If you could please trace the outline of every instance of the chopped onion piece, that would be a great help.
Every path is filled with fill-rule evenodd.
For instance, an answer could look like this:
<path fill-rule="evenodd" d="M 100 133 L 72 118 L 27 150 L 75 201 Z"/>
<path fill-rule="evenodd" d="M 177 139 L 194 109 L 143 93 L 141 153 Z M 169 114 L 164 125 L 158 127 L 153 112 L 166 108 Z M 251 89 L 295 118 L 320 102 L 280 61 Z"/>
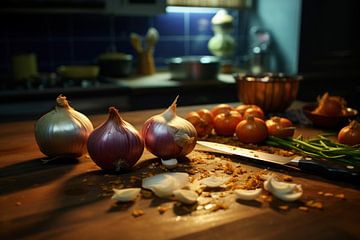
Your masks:
<path fill-rule="evenodd" d="M 297 184 L 292 183 L 282 182 L 277 180 L 273 177 L 269 178 L 269 186 L 275 191 L 282 194 L 290 193 L 294 191 L 297 186 Z"/>
<path fill-rule="evenodd" d="M 120 202 L 126 202 L 133 201 L 136 199 L 140 192 L 141 188 L 133 188 L 119 189 L 115 189 L 114 187 L 113 191 L 115 192 L 113 196 L 110 198 L 116 200 Z"/>
<path fill-rule="evenodd" d="M 257 198 L 261 194 L 262 190 L 261 188 L 256 188 L 258 189 L 250 190 L 242 189 L 238 189 L 234 191 L 238 199 L 247 200 L 253 200 Z"/>
<path fill-rule="evenodd" d="M 195 191 L 182 189 L 177 189 L 179 190 L 175 190 L 173 193 L 176 199 L 185 204 L 195 204 L 193 203 L 197 202 L 198 195 Z"/>
<path fill-rule="evenodd" d="M 297 185 L 297 191 L 296 191 L 289 193 L 285 193 L 273 192 L 274 195 L 278 198 L 284 201 L 289 202 L 295 201 L 299 199 L 302 195 L 303 193 L 303 189 L 302 191 L 301 185 Z"/>
<path fill-rule="evenodd" d="M 186 173 L 178 172 L 175 172 L 171 173 L 165 173 L 159 174 L 143 179 L 142 183 L 142 187 L 149 190 L 153 191 L 155 195 L 162 198 L 166 198 L 171 196 L 175 190 L 181 189 L 189 184 L 189 178 L 188 180 L 189 175 Z"/>
<path fill-rule="evenodd" d="M 285 201 L 289 202 L 298 200 L 302 195 L 304 193 L 300 184 L 295 184 L 291 183 L 281 182 L 275 179 L 273 178 L 275 177 L 270 177 L 269 179 L 264 182 L 264 189 L 270 192 L 276 197 L 284 201 Z"/>
<path fill-rule="evenodd" d="M 176 167 L 178 163 L 177 159 L 175 158 L 171 158 L 173 159 L 165 160 L 161 159 L 161 161 L 162 165 L 169 169 L 172 169 Z"/>
<path fill-rule="evenodd" d="M 220 177 L 212 176 L 205 178 L 199 181 L 208 187 L 213 188 L 220 187 L 226 183 L 229 178 L 227 177 Z"/>

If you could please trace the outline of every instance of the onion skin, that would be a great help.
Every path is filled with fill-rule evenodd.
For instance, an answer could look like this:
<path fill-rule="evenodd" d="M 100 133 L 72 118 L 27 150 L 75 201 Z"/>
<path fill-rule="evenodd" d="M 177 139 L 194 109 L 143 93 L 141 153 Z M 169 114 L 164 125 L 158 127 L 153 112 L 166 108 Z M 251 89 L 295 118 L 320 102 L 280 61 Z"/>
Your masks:
<path fill-rule="evenodd" d="M 244 120 L 247 116 L 251 115 L 258 118 L 263 119 L 265 119 L 265 115 L 262 109 L 258 107 L 251 107 L 247 109 L 246 109 L 243 115 Z"/>
<path fill-rule="evenodd" d="M 117 109 L 110 107 L 109 110 L 109 115 L 108 119 L 94 130 L 89 137 L 87 145 L 89 154 L 92 160 L 101 168 L 105 170 L 120 172 L 118 171 L 128 170 L 137 163 L 143 153 L 144 147 L 144 142 L 138 131 L 129 123 L 122 119 L 119 114 Z"/>
<path fill-rule="evenodd" d="M 224 103 L 220 104 L 219 104 L 215 106 L 215 107 L 211 109 L 211 112 L 214 118 L 219 114 L 224 113 L 226 113 L 232 110 L 234 110 L 234 109 L 231 105 Z"/>
<path fill-rule="evenodd" d="M 262 110 L 259 106 L 255 105 L 253 105 L 243 104 L 238 106 L 234 109 L 237 111 L 243 116 L 244 116 L 245 111 L 250 108 L 256 108 L 261 110 L 262 112 Z"/>
<path fill-rule="evenodd" d="M 238 112 L 234 110 L 232 110 L 226 113 L 221 113 L 217 115 L 214 119 L 214 128 L 217 135 L 224 136 L 233 136 L 235 132 L 235 130 L 238 124 L 242 119 L 243 121 L 242 115 Z"/>
<path fill-rule="evenodd" d="M 199 112 L 194 112 L 196 111 L 190 112 L 188 113 L 185 118 L 188 121 L 194 126 L 197 132 L 198 137 L 204 137 L 210 134 L 211 134 L 212 130 L 213 130 L 213 126 L 212 121 L 213 123 L 211 111 L 207 110 L 209 115 L 205 115 L 204 110 L 202 110 L 202 117 Z"/>
<path fill-rule="evenodd" d="M 269 119 L 265 121 L 268 130 L 268 134 L 274 136 L 282 138 L 292 137 L 293 136 L 295 132 L 295 128 L 290 120 L 286 118 L 274 116 Z"/>
<path fill-rule="evenodd" d="M 185 156 L 193 150 L 196 144 L 197 138 L 197 132 L 193 125 L 188 121 L 176 115 L 176 105 L 177 97 L 170 107 L 162 113 L 149 118 L 144 124 L 142 130 L 142 135 L 144 139 L 146 148 L 154 155 L 163 159 L 175 158 Z"/>
<path fill-rule="evenodd" d="M 242 120 L 237 126 L 235 131 L 236 135 L 240 142 L 247 143 L 254 143 L 254 144 L 262 142 L 267 138 L 268 134 L 268 132 L 267 127 L 265 123 L 262 119 L 249 115 L 246 119 Z"/>
<path fill-rule="evenodd" d="M 57 98 L 57 104 L 53 110 L 44 115 L 39 119 L 37 121 L 35 125 L 35 138 L 41 152 L 49 157 L 59 157 L 63 156 L 74 157 L 80 157 L 87 152 L 87 140 L 90 134 L 93 130 L 93 126 L 90 120 L 83 114 L 73 109 L 69 104 L 65 96 L 59 95 Z"/>
<path fill-rule="evenodd" d="M 318 98 L 318 104 L 317 108 L 313 111 L 313 113 L 325 116 L 340 116 L 342 115 L 344 110 L 346 110 L 346 101 L 342 98 L 338 96 L 331 96 L 327 91 L 323 96 L 319 97 Z"/>

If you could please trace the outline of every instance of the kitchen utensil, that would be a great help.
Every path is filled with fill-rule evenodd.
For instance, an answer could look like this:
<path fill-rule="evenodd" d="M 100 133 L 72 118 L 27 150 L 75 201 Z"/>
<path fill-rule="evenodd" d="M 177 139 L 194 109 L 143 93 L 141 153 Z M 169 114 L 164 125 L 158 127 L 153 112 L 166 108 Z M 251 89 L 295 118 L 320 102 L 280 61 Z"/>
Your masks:
<path fill-rule="evenodd" d="M 345 126 L 349 124 L 350 120 L 356 119 L 358 115 L 358 111 L 356 109 L 350 108 L 346 108 L 346 114 L 339 116 L 326 116 L 317 114 L 313 112 L 317 106 L 317 104 L 313 103 L 315 104 L 307 104 L 303 106 L 303 111 L 306 117 L 312 122 L 314 126 L 322 128 L 334 129 L 338 129 Z"/>
<path fill-rule="evenodd" d="M 281 165 L 292 166 L 304 171 L 313 172 L 324 175 L 324 176 L 335 179 L 355 179 L 360 180 L 360 167 L 341 163 L 329 160 L 319 160 L 304 158 L 303 156 L 299 156 L 287 157 L 263 152 L 254 150 L 217 143 L 204 141 L 197 141 L 197 143 L 208 148 L 217 150 L 226 153 L 244 157 L 257 160 L 264 162 L 268 162 Z"/>
<path fill-rule="evenodd" d="M 131 33 L 130 38 L 131 45 L 134 47 L 135 51 L 139 54 L 143 51 L 141 40 L 141 38 L 138 34 L 134 33 Z"/>
<path fill-rule="evenodd" d="M 30 79 L 38 76 L 37 62 L 36 55 L 33 53 L 25 53 L 21 54 L 17 54 L 12 57 L 12 66 L 13 74 L 15 81 L 20 82 L 26 81 L 30 80 Z"/>
<path fill-rule="evenodd" d="M 98 64 L 100 69 L 100 73 L 98 73 L 102 76 L 109 77 L 126 77 L 130 75 L 132 71 L 133 58 L 132 55 L 124 54 L 126 53 L 112 52 L 107 52 L 109 53 L 104 53 L 99 56 L 98 59 Z"/>
<path fill-rule="evenodd" d="M 299 80 L 302 78 L 299 76 L 291 76 L 279 73 L 278 74 L 268 73 L 261 75 L 243 74 L 239 74 L 234 76 L 237 83 L 237 90 L 239 99 L 242 103 L 247 104 L 251 104 L 260 106 L 266 113 L 273 112 L 281 112 L 287 109 L 296 98 L 298 93 Z"/>
<path fill-rule="evenodd" d="M 99 72 L 99 68 L 98 66 L 90 65 L 63 65 L 57 68 L 58 75 L 59 73 L 61 77 L 68 79 L 74 80 L 79 79 L 79 80 L 88 79 L 94 79 L 98 77 Z"/>
<path fill-rule="evenodd" d="M 216 80 L 219 72 L 220 63 L 218 58 L 213 56 L 186 56 L 182 57 L 178 57 L 169 59 L 168 64 L 171 76 L 171 79 L 175 80 L 188 81 L 207 81 Z"/>
<path fill-rule="evenodd" d="M 211 20 L 213 30 L 215 34 L 208 42 L 208 48 L 212 54 L 218 57 L 230 57 L 234 54 L 235 48 L 235 41 L 231 33 L 233 30 L 233 17 L 224 9 L 220 9 Z"/>
<path fill-rule="evenodd" d="M 150 28 L 147 33 L 145 37 L 145 42 L 143 47 L 142 44 L 141 38 L 138 34 L 134 33 L 131 33 L 130 37 L 130 41 L 133 47 L 137 53 L 138 55 L 138 72 L 143 75 L 150 75 L 155 73 L 156 71 L 155 63 L 153 53 L 154 55 L 154 49 L 159 37 L 158 31 L 154 28 Z"/>
<path fill-rule="evenodd" d="M 275 54 L 272 49 L 272 41 L 270 33 L 268 30 L 255 26 L 250 29 L 250 48 L 251 46 L 250 53 L 250 69 L 252 74 L 259 74 L 269 72 L 273 72 L 277 71 L 277 62 Z"/>

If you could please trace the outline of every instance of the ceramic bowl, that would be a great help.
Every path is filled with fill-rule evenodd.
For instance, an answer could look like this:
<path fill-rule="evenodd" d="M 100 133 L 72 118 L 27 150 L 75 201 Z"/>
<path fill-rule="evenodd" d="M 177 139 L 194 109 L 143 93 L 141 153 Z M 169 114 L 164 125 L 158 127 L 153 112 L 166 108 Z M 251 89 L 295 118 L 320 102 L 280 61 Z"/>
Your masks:
<path fill-rule="evenodd" d="M 312 111 L 318 106 L 314 103 L 312 104 L 307 104 L 303 106 L 303 110 L 306 117 L 312 122 L 314 126 L 322 128 L 333 129 L 338 129 L 343 127 L 349 124 L 350 121 L 354 119 L 358 116 L 358 112 L 356 109 L 350 108 L 346 108 L 346 114 L 339 116 L 326 116 L 317 114 Z"/>

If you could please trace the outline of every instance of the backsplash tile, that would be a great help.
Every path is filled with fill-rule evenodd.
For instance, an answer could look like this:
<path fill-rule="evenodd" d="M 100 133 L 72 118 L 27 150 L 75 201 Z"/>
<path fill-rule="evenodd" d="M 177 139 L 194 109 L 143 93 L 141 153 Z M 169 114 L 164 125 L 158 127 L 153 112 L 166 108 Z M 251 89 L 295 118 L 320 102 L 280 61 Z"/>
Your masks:
<path fill-rule="evenodd" d="M 185 28 L 184 14 L 182 13 L 166 13 L 168 14 L 164 14 L 154 17 L 154 27 L 158 29 L 160 36 L 164 35 L 165 36 L 178 36 L 182 37 L 182 36 L 186 35 Z"/>
<path fill-rule="evenodd" d="M 82 14 L 73 16 L 72 20 L 73 36 L 76 37 L 105 37 L 110 36 L 110 24 L 109 17 L 108 17 L 104 15 L 94 15 L 91 17 L 86 16 L 88 15 L 80 15 Z"/>
<path fill-rule="evenodd" d="M 145 35 L 149 27 L 151 19 L 148 17 L 138 17 L 119 16 L 117 17 L 112 17 L 114 18 L 113 23 L 114 21 L 114 31 L 117 38 L 126 39 L 128 39 L 131 32 L 134 32 L 140 35 Z"/>
<path fill-rule="evenodd" d="M 194 37 L 190 40 L 189 45 L 189 51 L 191 54 L 192 55 L 211 55 L 211 54 L 208 49 L 208 40 L 210 39 L 198 37 Z"/>
<path fill-rule="evenodd" d="M 213 34 L 211 26 L 211 18 L 215 15 L 212 13 L 204 13 L 200 14 L 198 13 L 196 14 L 189 14 L 189 33 L 191 36 L 200 35 L 206 35 L 210 37 L 212 37 Z"/>
<path fill-rule="evenodd" d="M 179 40 L 167 40 L 161 41 L 157 44 L 155 52 L 155 58 L 157 65 L 161 66 L 165 66 L 166 64 L 166 60 L 169 58 L 184 55 L 185 51 L 185 43 L 183 40 L 177 39 Z"/>
<path fill-rule="evenodd" d="M 134 55 L 136 61 L 136 53 L 129 41 L 130 32 L 134 32 L 144 37 L 149 27 L 155 27 L 159 32 L 160 38 L 155 49 L 155 61 L 157 66 L 166 66 L 166 58 L 187 55 L 210 55 L 207 44 L 213 33 L 211 26 L 211 19 L 215 13 L 201 13 L 186 12 L 182 13 L 168 13 L 152 17 L 128 16 L 113 16 L 89 14 L 5 14 L 0 25 L 1 31 L 0 41 L 1 45 L 0 68 L 0 75 L 11 75 L 11 56 L 18 53 L 27 52 L 32 52 L 36 54 L 39 68 L 39 72 L 54 72 L 58 66 L 66 64 L 95 64 L 99 54 L 115 49 L 119 51 Z M 246 53 L 247 14 L 234 10 L 229 11 L 235 17 L 233 35 L 237 43 L 237 50 L 235 61 L 243 57 L 239 56 Z"/>

